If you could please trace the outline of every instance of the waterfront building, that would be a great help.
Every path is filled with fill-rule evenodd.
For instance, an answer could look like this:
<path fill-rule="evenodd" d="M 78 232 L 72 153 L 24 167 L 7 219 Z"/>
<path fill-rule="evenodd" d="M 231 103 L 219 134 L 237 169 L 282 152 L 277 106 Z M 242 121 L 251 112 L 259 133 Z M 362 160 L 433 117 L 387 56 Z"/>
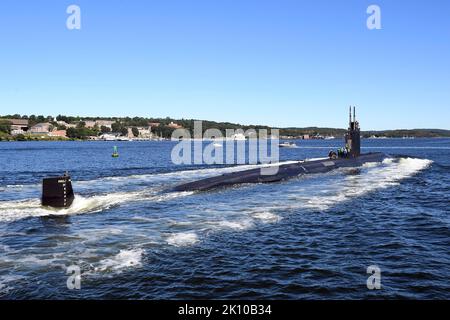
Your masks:
<path fill-rule="evenodd" d="M 67 137 L 66 130 L 54 130 L 48 133 L 48 135 L 52 137 L 61 137 L 65 138 Z"/>
<path fill-rule="evenodd" d="M 112 129 L 112 124 L 116 121 L 106 120 L 96 120 L 95 122 L 100 129 L 102 126 L 107 127 L 110 129 Z"/>
<path fill-rule="evenodd" d="M 38 123 L 30 128 L 29 131 L 33 134 L 45 134 L 47 135 L 51 130 L 52 129 L 52 125 L 49 123 Z"/>
<path fill-rule="evenodd" d="M 3 119 L 1 120 L 7 121 L 11 123 L 11 134 L 13 135 L 24 134 L 27 130 L 28 132 L 28 123 L 29 123 L 27 119 Z"/>
<path fill-rule="evenodd" d="M 88 121 L 84 121 L 85 123 L 85 127 L 88 128 L 94 128 L 96 124 L 96 121 L 86 120 Z"/>

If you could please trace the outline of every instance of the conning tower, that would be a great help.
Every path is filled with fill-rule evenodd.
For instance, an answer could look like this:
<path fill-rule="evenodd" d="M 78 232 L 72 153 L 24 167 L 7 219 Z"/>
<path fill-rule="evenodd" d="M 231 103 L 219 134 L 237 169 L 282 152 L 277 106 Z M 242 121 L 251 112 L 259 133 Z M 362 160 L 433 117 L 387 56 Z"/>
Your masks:
<path fill-rule="evenodd" d="M 349 112 L 349 126 L 348 131 L 345 136 L 346 149 L 347 147 L 348 149 L 350 158 L 351 157 L 356 157 L 360 156 L 360 132 L 359 123 L 356 119 L 356 114 L 355 107 L 353 107 L 353 120 L 352 117 L 352 108 L 350 105 Z"/>

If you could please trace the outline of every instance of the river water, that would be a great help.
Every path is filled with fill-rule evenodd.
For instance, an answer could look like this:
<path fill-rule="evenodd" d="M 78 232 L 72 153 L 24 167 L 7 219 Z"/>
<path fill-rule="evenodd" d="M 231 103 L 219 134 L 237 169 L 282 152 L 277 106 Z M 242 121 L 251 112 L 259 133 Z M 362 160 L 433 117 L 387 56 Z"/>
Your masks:
<path fill-rule="evenodd" d="M 178 184 L 250 167 L 244 165 L 230 166 L 174 165 L 169 157 L 176 142 L 0 142 L 0 299 L 130 298 L 151 299 L 212 298 L 253 299 L 319 299 L 450 298 L 450 139 L 369 139 L 363 141 L 363 152 L 380 151 L 393 156 L 380 164 L 366 164 L 358 170 L 343 170 L 297 178 L 274 184 L 244 185 L 202 193 L 164 191 Z M 69 209 L 49 209 L 40 206 L 41 178 L 61 174 L 70 170 L 77 198 Z M 280 149 L 280 162 L 327 156 L 329 150 L 341 146 L 341 140 L 297 141 L 298 148 Z M 367 266 L 377 265 L 381 272 L 381 290 L 369 290 L 366 285 Z M 69 290 L 67 284 L 69 266 L 77 266 L 81 272 L 81 290 Z M 111 158 L 113 144 L 118 146 L 120 158 Z"/>

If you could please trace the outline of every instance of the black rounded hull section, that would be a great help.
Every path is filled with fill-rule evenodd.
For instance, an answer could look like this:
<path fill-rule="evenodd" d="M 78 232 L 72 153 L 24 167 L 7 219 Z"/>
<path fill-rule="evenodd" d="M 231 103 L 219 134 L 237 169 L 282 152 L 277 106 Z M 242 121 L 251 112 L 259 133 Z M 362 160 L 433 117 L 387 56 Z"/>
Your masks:
<path fill-rule="evenodd" d="M 57 177 L 47 178 L 43 179 L 42 200 L 42 206 L 49 206 L 59 208 L 69 207 L 72 203 L 74 199 L 74 193 L 72 187 L 71 180 L 69 176 L 63 176 Z"/>
<path fill-rule="evenodd" d="M 277 172 L 269 175 L 263 174 L 261 168 L 241 171 L 204 179 L 176 186 L 172 191 L 201 191 L 244 183 L 267 183 L 280 181 L 306 174 L 323 173 L 339 168 L 352 167 L 358 167 L 365 163 L 374 162 L 381 162 L 389 156 L 383 153 L 366 153 L 354 158 L 322 159 L 324 160 L 307 161 L 289 164 L 280 165 Z"/>

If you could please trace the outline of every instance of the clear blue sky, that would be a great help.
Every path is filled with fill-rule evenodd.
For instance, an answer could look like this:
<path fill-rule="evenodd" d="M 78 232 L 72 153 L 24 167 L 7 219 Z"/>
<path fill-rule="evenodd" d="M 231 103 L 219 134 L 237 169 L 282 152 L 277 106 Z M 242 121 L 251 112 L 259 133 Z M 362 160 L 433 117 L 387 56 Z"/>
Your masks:
<path fill-rule="evenodd" d="M 141 0 L 118 1 L 104 0 L 39 0 L 1 0 L 0 5 L 0 114 L 14 113 L 51 115 L 64 114 L 87 116 L 134 116 L 192 118 L 278 126 L 317 126 L 346 127 L 348 104 L 357 105 L 363 129 L 428 128 L 450 129 L 450 0 L 373 1 L 355 0 L 328 1 L 318 0 Z M 69 31 L 66 27 L 66 7 L 74 3 L 81 7 L 82 30 Z M 366 9 L 371 4 L 380 5 L 382 14 L 382 30 L 367 30 L 366 25 Z"/>

